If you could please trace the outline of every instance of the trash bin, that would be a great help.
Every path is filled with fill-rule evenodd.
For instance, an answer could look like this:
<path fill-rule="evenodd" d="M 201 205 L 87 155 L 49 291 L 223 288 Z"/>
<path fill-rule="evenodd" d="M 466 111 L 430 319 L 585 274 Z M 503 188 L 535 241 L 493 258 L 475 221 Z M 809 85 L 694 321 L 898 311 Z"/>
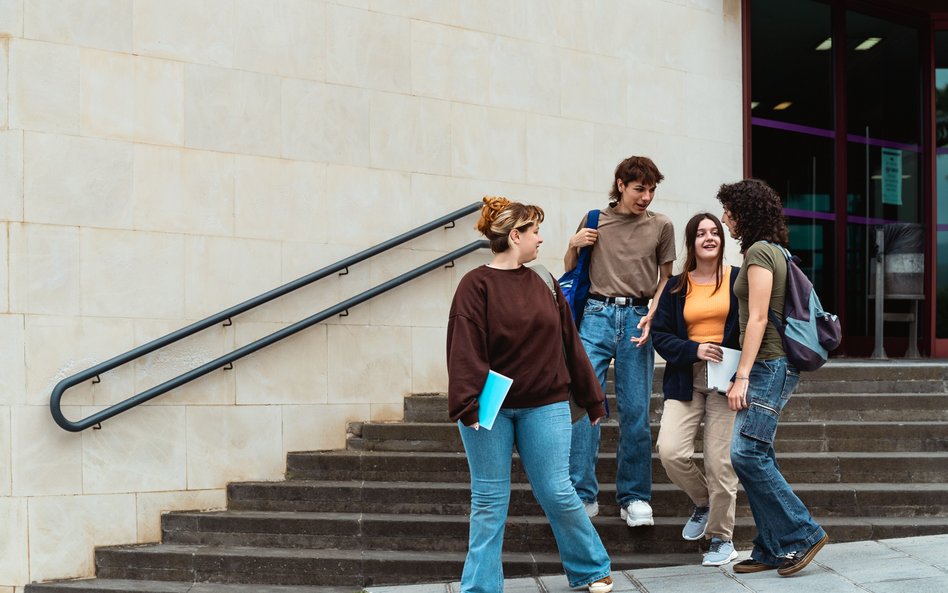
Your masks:
<path fill-rule="evenodd" d="M 884 293 L 887 299 L 892 295 L 921 295 L 924 291 L 924 229 L 920 223 L 894 223 L 880 226 L 883 230 L 884 276 Z M 870 295 L 875 296 L 875 287 L 876 265 L 870 267 L 870 280 L 869 285 Z M 876 254 L 880 246 L 875 245 Z"/>

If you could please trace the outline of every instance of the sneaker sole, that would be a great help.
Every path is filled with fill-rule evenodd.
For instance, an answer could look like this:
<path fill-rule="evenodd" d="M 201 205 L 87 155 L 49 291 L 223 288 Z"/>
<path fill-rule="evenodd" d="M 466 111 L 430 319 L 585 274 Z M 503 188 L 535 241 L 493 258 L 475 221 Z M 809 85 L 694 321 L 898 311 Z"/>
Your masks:
<path fill-rule="evenodd" d="M 739 556 L 738 552 L 736 550 L 731 553 L 731 555 L 725 560 L 715 562 L 703 561 L 702 564 L 704 566 L 711 566 L 713 567 L 718 566 L 722 566 L 730 563 L 734 560 Z"/>
<path fill-rule="evenodd" d="M 782 567 L 777 570 L 779 576 L 790 576 L 804 569 L 813 559 L 821 549 L 829 540 L 828 535 L 824 535 L 824 537 L 812 546 L 808 552 L 804 556 L 798 564 L 785 568 Z"/>
<path fill-rule="evenodd" d="M 779 567 L 760 563 L 752 565 L 741 565 L 740 563 L 733 566 L 733 572 L 739 574 L 749 574 L 773 570 L 775 570 Z"/>
<path fill-rule="evenodd" d="M 705 536 L 706 530 L 705 530 L 695 537 L 689 537 L 682 533 L 682 538 L 687 541 L 696 541 L 701 539 Z"/>
<path fill-rule="evenodd" d="M 632 519 L 625 509 L 620 509 L 620 519 L 626 522 L 627 526 L 631 527 L 648 526 L 654 526 L 654 519 L 652 515 L 646 518 L 636 519 Z"/>

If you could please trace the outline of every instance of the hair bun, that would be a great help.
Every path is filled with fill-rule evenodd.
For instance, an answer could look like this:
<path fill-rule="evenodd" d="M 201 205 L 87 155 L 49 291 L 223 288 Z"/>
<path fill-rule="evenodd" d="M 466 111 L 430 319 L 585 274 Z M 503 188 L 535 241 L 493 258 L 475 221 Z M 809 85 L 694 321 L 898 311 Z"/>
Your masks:
<path fill-rule="evenodd" d="M 481 216 L 478 222 L 475 226 L 480 232 L 486 234 L 495 221 L 498 215 L 512 203 L 506 197 L 496 196 L 484 196 L 482 199 L 484 205 L 481 210 Z"/>

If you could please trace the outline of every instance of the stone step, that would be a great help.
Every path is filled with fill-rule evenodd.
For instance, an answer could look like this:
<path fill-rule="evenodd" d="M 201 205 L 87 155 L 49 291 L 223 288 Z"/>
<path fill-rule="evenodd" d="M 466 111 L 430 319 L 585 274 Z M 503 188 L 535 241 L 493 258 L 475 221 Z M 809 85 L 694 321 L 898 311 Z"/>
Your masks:
<path fill-rule="evenodd" d="M 426 551 L 465 551 L 468 541 L 468 505 L 458 504 L 459 513 L 414 515 L 400 511 L 382 512 L 226 511 L 208 513 L 178 512 L 163 516 L 163 543 L 267 547 Z M 941 519 L 948 525 L 948 485 L 930 485 L 907 492 L 904 487 L 878 484 L 850 484 L 833 487 L 822 485 L 794 489 L 815 516 L 835 519 L 838 529 L 854 523 L 860 530 L 867 518 Z M 600 515 L 592 520 L 610 552 L 671 553 L 698 552 L 698 544 L 681 540 L 680 533 L 691 509 L 690 502 L 681 492 L 664 490 L 656 491 L 654 503 L 656 525 L 647 529 L 630 529 L 619 519 L 616 504 L 606 504 L 603 494 Z M 556 551 L 546 518 L 527 489 L 514 489 L 511 504 L 532 512 L 527 515 L 511 513 L 508 518 L 504 546 L 507 551 Z M 738 499 L 738 523 L 734 537 L 736 542 L 749 546 L 755 532 L 745 497 L 740 493 Z M 469 495 L 462 485 L 454 490 L 461 497 Z M 679 511 L 680 515 L 662 515 L 668 511 Z M 411 494 L 399 490 L 399 495 L 411 498 Z M 384 511 L 384 507 L 377 505 L 375 511 Z"/>
<path fill-rule="evenodd" d="M 833 361 L 815 373 L 804 373 L 794 395 L 820 394 L 835 395 L 911 395 L 924 394 L 945 395 L 948 391 L 948 365 L 938 361 L 886 363 L 870 362 L 848 362 Z M 444 393 L 427 393 L 409 396 L 405 401 L 405 419 L 409 421 L 426 422 L 442 422 L 446 416 L 446 397 Z M 652 394 L 661 396 L 664 365 L 656 366 Z M 614 392 L 613 367 L 607 373 L 606 393 L 613 396 L 610 405 L 614 411 Z"/>
<path fill-rule="evenodd" d="M 466 482 L 470 480 L 466 455 L 462 452 L 340 451 L 288 453 L 286 479 L 440 482 Z M 781 453 L 779 459 L 782 472 L 787 479 L 796 483 L 882 482 L 913 483 L 939 482 L 948 483 L 948 452 L 918 453 L 881 453 L 840 452 L 835 453 Z M 600 453 L 596 476 L 603 482 L 615 481 L 617 455 L 613 452 Z M 657 483 L 668 483 L 668 477 L 657 455 L 652 454 L 652 478 Z M 512 465 L 512 480 L 519 482 L 527 481 L 519 457 L 515 453 Z M 703 453 L 694 455 L 699 465 L 703 465 Z"/>
<path fill-rule="evenodd" d="M 470 482 L 392 482 L 291 480 L 283 482 L 252 482 L 229 484 L 228 489 L 228 509 L 255 511 L 291 511 L 310 512 L 466 515 L 470 508 Z M 815 514 L 838 515 L 948 515 L 948 485 L 942 483 L 914 484 L 856 483 L 818 484 L 794 484 L 793 489 Z M 675 517 L 690 514 L 692 504 L 682 491 L 672 484 L 653 484 L 652 509 L 657 517 Z M 513 483 L 511 489 L 509 515 L 538 515 L 542 512 L 527 483 Z M 618 515 L 615 499 L 615 484 L 600 483 L 599 505 L 604 515 Z M 743 491 L 738 489 L 738 514 L 747 514 Z"/>
<path fill-rule="evenodd" d="M 97 551 L 97 574 L 100 579 L 138 579 L 152 581 L 171 581 L 274 585 L 344 585 L 360 587 L 419 582 L 454 581 L 461 573 L 465 552 L 437 552 L 330 550 L 160 544 L 156 545 L 102 548 Z M 562 573 L 562 566 L 556 553 L 504 553 L 504 571 L 506 577 L 531 576 Z M 613 570 L 676 565 L 695 561 L 694 554 L 627 555 L 611 554 Z"/>
<path fill-rule="evenodd" d="M 461 570 L 465 553 L 461 551 L 395 551 L 270 548 L 247 546 L 217 546 L 160 544 L 155 545 L 102 548 L 96 553 L 97 573 L 100 579 L 139 579 L 153 581 L 171 581 L 274 585 L 340 585 L 359 586 L 456 580 Z M 948 519 L 923 517 L 846 519 L 817 517 L 835 542 L 925 535 L 948 532 Z M 557 553 L 529 551 L 504 553 L 505 574 L 509 577 L 561 573 L 562 569 Z M 614 570 L 619 570 L 693 563 L 698 556 L 698 545 L 691 543 L 695 552 L 674 554 L 610 553 Z M 645 533 L 656 528 L 629 529 L 614 519 L 620 531 Z M 750 519 L 741 520 L 741 529 L 750 524 Z"/>
<path fill-rule="evenodd" d="M 796 392 L 781 416 L 782 421 L 917 421 L 923 419 L 929 421 L 948 421 L 948 392 L 928 393 L 805 393 Z M 443 394 L 415 394 L 405 398 L 405 408 L 404 422 L 437 423 L 448 421 L 447 395 Z M 662 394 L 654 394 L 649 402 L 653 422 L 659 420 L 664 401 Z M 617 420 L 620 414 L 614 395 L 607 395 L 610 413 Z"/>
<path fill-rule="evenodd" d="M 923 452 L 948 451 L 948 422 L 862 422 L 858 421 L 786 422 L 781 421 L 778 432 L 778 442 L 781 452 L 807 451 L 812 452 L 860 451 Z M 408 422 L 376 423 L 371 422 L 360 425 L 360 436 L 347 440 L 347 447 L 352 450 L 399 451 L 463 451 L 456 423 L 447 422 L 439 423 L 416 423 Z M 618 423 L 611 419 L 602 423 L 601 451 L 611 452 L 616 450 L 618 438 Z M 652 423 L 653 444 L 658 430 L 658 423 Z"/>

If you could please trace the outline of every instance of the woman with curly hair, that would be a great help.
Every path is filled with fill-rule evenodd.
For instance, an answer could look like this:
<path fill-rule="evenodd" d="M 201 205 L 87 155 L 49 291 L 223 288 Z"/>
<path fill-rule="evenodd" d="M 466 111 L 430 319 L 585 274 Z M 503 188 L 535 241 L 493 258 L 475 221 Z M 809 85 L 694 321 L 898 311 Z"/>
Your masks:
<path fill-rule="evenodd" d="M 607 593 L 613 589 L 610 559 L 569 478 L 569 461 L 571 433 L 570 391 L 594 425 L 605 415 L 605 398 L 578 336 L 569 307 L 558 285 L 550 278 L 553 291 L 539 273 L 523 265 L 536 259 L 542 239 L 538 231 L 545 214 L 539 207 L 512 202 L 500 197 L 486 197 L 476 228 L 488 238 L 493 255 L 490 263 L 470 271 L 461 279 L 452 303 L 447 330 L 448 393 L 450 418 L 458 423 L 471 474 L 471 505 L 469 547 L 461 578 L 462 593 L 503 593 L 502 546 L 510 494 L 511 461 L 514 444 L 533 490 L 550 523 L 570 587 L 586 586 L 591 593 Z M 491 429 L 480 430 L 478 398 L 490 369 L 514 380 Z"/>
<path fill-rule="evenodd" d="M 736 374 L 727 394 L 729 408 L 737 412 L 731 446 L 731 463 L 746 493 L 758 531 L 750 558 L 734 565 L 734 573 L 750 573 L 776 569 L 780 576 L 790 576 L 802 570 L 828 541 L 828 536 L 793 491 L 779 470 L 773 444 L 781 411 L 788 402 L 799 380 L 799 371 L 787 360 L 778 331 L 768 320 L 768 312 L 773 311 L 782 321 L 786 288 L 787 263 L 782 249 L 788 242 L 788 231 L 779 195 L 763 181 L 747 179 L 736 183 L 721 185 L 717 197 L 724 209 L 722 220 L 733 238 L 739 241 L 744 260 L 733 288 L 739 302 L 742 353 Z"/>

